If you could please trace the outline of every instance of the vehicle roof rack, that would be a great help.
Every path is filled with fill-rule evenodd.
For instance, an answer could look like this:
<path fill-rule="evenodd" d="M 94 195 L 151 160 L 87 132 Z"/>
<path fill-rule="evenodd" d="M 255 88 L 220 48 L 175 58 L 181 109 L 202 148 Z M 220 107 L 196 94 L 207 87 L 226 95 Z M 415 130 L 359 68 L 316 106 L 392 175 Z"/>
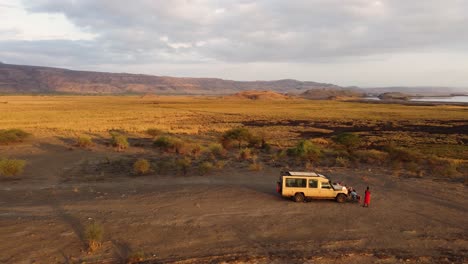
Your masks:
<path fill-rule="evenodd" d="M 286 173 L 285 171 L 285 176 L 301 176 L 314 177 L 318 177 L 327 178 L 323 175 L 315 172 L 303 172 L 291 171 L 287 171 Z"/>

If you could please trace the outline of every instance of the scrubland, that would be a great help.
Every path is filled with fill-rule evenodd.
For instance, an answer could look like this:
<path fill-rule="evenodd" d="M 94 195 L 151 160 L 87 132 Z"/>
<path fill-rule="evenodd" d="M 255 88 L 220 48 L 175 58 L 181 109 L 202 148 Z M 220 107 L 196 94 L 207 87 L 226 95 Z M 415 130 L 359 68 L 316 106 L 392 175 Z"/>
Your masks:
<path fill-rule="evenodd" d="M 417 262 L 465 262 L 467 249 L 466 217 L 468 173 L 468 106 L 438 105 L 405 105 L 295 99 L 279 100 L 249 100 L 226 97 L 202 96 L 2 96 L 0 107 L 0 182 L 2 186 L 0 220 L 2 241 L 15 241 L 22 246 L 15 247 L 5 242 L 0 243 L 1 262 L 22 262 L 91 263 L 154 262 L 203 263 L 208 262 L 251 263 L 329 263 L 336 260 L 366 263 Z M 375 207 L 368 210 L 355 205 L 319 201 L 298 205 L 284 199 L 273 192 L 280 170 L 315 170 L 363 190 L 369 184 L 374 191 Z M 56 244 L 57 239 L 63 239 L 67 244 Z M 50 244 L 41 247 L 45 240 Z M 385 230 L 378 228 L 377 221 Z"/>

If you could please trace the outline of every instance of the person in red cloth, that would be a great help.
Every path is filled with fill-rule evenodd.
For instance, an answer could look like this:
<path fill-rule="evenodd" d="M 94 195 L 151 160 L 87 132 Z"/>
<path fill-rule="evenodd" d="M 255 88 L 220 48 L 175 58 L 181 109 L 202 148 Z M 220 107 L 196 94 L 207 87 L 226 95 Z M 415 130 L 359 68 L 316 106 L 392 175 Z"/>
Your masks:
<path fill-rule="evenodd" d="M 364 202 L 363 207 L 369 207 L 371 196 L 371 194 L 369 190 L 369 188 L 368 186 L 365 192 Z"/>

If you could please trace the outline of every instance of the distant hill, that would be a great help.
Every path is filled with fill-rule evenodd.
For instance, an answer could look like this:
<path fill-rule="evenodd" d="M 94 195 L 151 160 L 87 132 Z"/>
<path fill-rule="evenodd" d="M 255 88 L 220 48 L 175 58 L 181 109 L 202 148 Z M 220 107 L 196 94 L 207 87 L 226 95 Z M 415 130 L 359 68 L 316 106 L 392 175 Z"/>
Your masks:
<path fill-rule="evenodd" d="M 316 99 L 320 100 L 327 99 L 343 99 L 356 98 L 364 96 L 364 94 L 360 89 L 354 88 L 340 88 L 338 89 L 322 88 L 320 89 L 314 89 L 308 90 L 300 94 L 301 97 L 309 99 Z"/>
<path fill-rule="evenodd" d="M 283 93 L 300 93 L 312 89 L 341 89 L 341 87 L 331 84 L 312 82 L 303 82 L 289 79 L 274 81 L 236 81 L 213 78 L 184 78 L 122 73 L 112 73 L 70 70 L 57 68 L 4 64 L 0 64 L 0 93 L 69 93 L 92 94 L 122 94 L 126 93 L 159 94 L 230 94 L 250 90 L 268 90 Z"/>
<path fill-rule="evenodd" d="M 224 97 L 224 98 L 229 99 L 239 99 L 258 100 L 283 100 L 290 99 L 291 97 L 287 95 L 276 92 L 269 91 L 265 91 L 249 90 L 250 91 L 245 91 L 237 93 L 233 95 Z"/>

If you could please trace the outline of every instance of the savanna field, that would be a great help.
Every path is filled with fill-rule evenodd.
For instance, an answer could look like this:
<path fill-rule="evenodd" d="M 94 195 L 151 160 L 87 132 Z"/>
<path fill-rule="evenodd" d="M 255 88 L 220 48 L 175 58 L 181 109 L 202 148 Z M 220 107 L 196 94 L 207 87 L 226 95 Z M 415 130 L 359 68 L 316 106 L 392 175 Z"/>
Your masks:
<path fill-rule="evenodd" d="M 0 96 L 0 238 L 0 263 L 331 263 L 335 262 L 368 263 L 465 263 L 468 250 L 466 226 L 468 158 L 468 107 L 461 105 L 404 105 L 304 99 L 252 100 L 210 96 Z M 373 199 L 369 209 L 351 203 L 339 204 L 333 201 L 311 201 L 300 204 L 281 197 L 274 189 L 281 170 L 316 171 L 357 188 L 360 194 L 370 185 Z"/>

